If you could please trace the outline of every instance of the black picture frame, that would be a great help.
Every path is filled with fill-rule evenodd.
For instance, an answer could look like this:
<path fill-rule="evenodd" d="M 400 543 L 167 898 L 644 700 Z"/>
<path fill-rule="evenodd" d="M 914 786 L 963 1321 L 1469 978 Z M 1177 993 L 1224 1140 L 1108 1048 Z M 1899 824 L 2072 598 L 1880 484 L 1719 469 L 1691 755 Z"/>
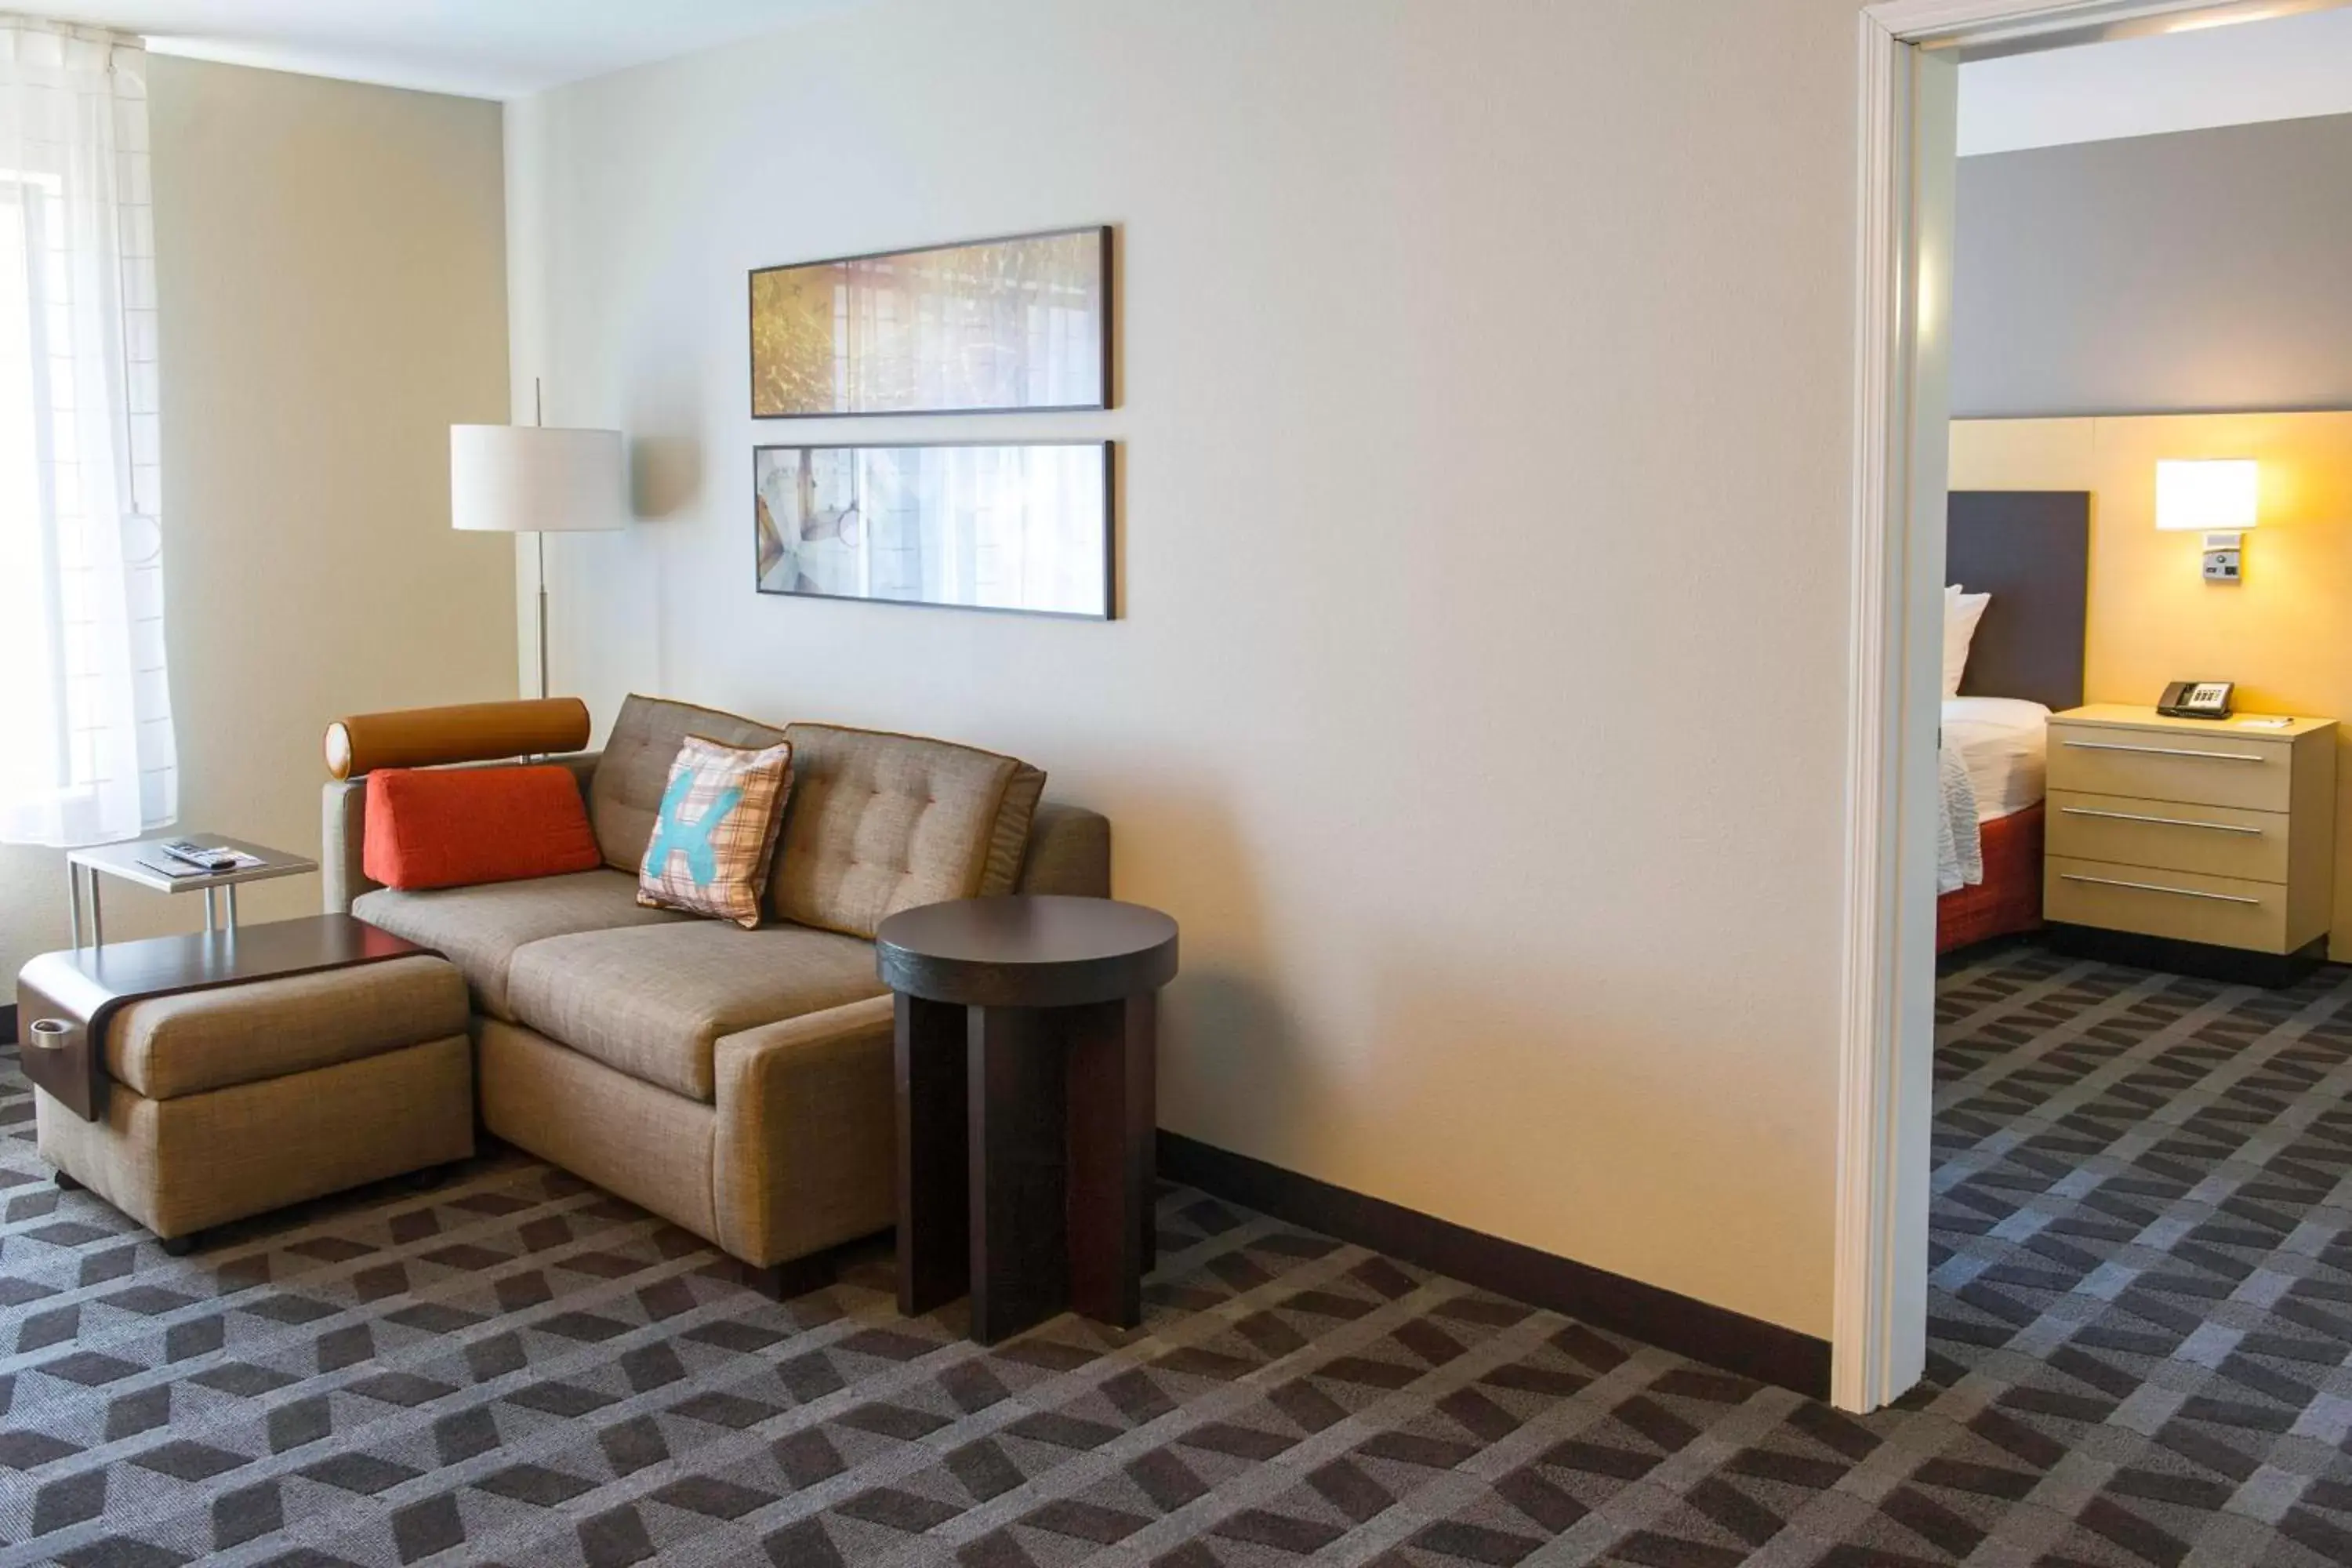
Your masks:
<path fill-rule="evenodd" d="M 1102 623 L 1119 618 L 1117 498 L 1118 444 L 1115 440 L 1074 438 L 1003 442 L 957 440 L 885 442 L 772 442 L 753 447 L 751 480 L 754 504 L 754 584 L 757 594 L 772 597 L 967 611 Z M 762 456 L 777 452 L 820 451 L 844 452 L 957 448 L 984 450 L 1017 450 L 1041 448 L 1096 448 L 1102 453 L 1102 574 L 1100 611 L 1076 611 L 773 588 L 764 584 L 757 519 Z"/>
<path fill-rule="evenodd" d="M 747 399 L 752 418 L 761 421 L 900 417 L 955 415 L 1025 414 L 1108 411 L 1115 406 L 1114 387 L 1117 291 L 1115 283 L 1113 227 L 1106 223 L 1042 230 L 817 258 L 751 268 L 747 275 Z M 760 405 L 761 363 L 758 279 L 772 273 L 836 267 L 853 263 L 1066 237 L 1091 234 L 1097 240 L 1100 290 L 1098 363 L 1099 395 L 1096 402 L 931 406 L 916 408 L 761 411 Z"/>

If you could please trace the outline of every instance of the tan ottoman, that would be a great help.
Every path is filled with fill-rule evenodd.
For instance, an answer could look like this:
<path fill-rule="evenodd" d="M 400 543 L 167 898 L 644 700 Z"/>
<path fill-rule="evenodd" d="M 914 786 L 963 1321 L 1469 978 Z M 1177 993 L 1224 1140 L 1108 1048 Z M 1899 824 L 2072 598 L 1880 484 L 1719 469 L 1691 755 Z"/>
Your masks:
<path fill-rule="evenodd" d="M 124 1007 L 108 1027 L 104 1055 L 110 1077 L 103 1120 L 84 1121 L 44 1092 L 36 1093 L 38 1152 L 62 1173 L 136 1219 L 167 1242 L 189 1243 L 203 1229 L 341 1189 L 463 1159 L 474 1152 L 467 991 L 457 969 L 437 956 L 423 955 L 142 1001 Z"/>

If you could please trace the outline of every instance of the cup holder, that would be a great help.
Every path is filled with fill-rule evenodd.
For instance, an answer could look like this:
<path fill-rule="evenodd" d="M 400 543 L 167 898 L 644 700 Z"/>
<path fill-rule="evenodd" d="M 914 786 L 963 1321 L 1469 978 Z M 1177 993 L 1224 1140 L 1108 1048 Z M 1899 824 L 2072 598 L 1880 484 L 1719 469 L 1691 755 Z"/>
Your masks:
<path fill-rule="evenodd" d="M 31 1048 L 47 1051 L 62 1050 L 68 1047 L 76 1028 L 68 1021 L 53 1018 L 36 1019 L 31 1025 L 26 1043 Z"/>

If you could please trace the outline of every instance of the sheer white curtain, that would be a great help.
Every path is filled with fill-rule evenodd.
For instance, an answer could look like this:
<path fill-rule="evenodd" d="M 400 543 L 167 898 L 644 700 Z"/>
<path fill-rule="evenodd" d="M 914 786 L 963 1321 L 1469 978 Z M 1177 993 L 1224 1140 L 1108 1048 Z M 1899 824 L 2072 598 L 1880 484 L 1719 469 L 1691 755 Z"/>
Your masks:
<path fill-rule="evenodd" d="M 157 421 L 156 317 L 143 47 L 115 34 L 0 16 L 0 842 L 76 845 L 123 838 L 172 821 L 177 808 L 175 751 L 164 662 Z"/>

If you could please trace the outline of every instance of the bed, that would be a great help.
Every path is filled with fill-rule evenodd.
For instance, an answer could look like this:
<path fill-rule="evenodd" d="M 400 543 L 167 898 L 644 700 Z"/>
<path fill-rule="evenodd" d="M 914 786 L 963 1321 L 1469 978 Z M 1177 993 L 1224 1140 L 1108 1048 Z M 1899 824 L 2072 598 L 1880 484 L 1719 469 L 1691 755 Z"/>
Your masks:
<path fill-rule="evenodd" d="M 2087 491 L 1954 491 L 1948 510 L 1947 581 L 1991 596 L 1976 627 L 1958 695 L 1944 701 L 1939 741 L 1951 846 L 1939 858 L 1939 884 L 1958 883 L 1937 898 L 1937 953 L 2039 928 L 2041 921 L 2047 714 L 2082 704 L 2090 508 Z"/>

